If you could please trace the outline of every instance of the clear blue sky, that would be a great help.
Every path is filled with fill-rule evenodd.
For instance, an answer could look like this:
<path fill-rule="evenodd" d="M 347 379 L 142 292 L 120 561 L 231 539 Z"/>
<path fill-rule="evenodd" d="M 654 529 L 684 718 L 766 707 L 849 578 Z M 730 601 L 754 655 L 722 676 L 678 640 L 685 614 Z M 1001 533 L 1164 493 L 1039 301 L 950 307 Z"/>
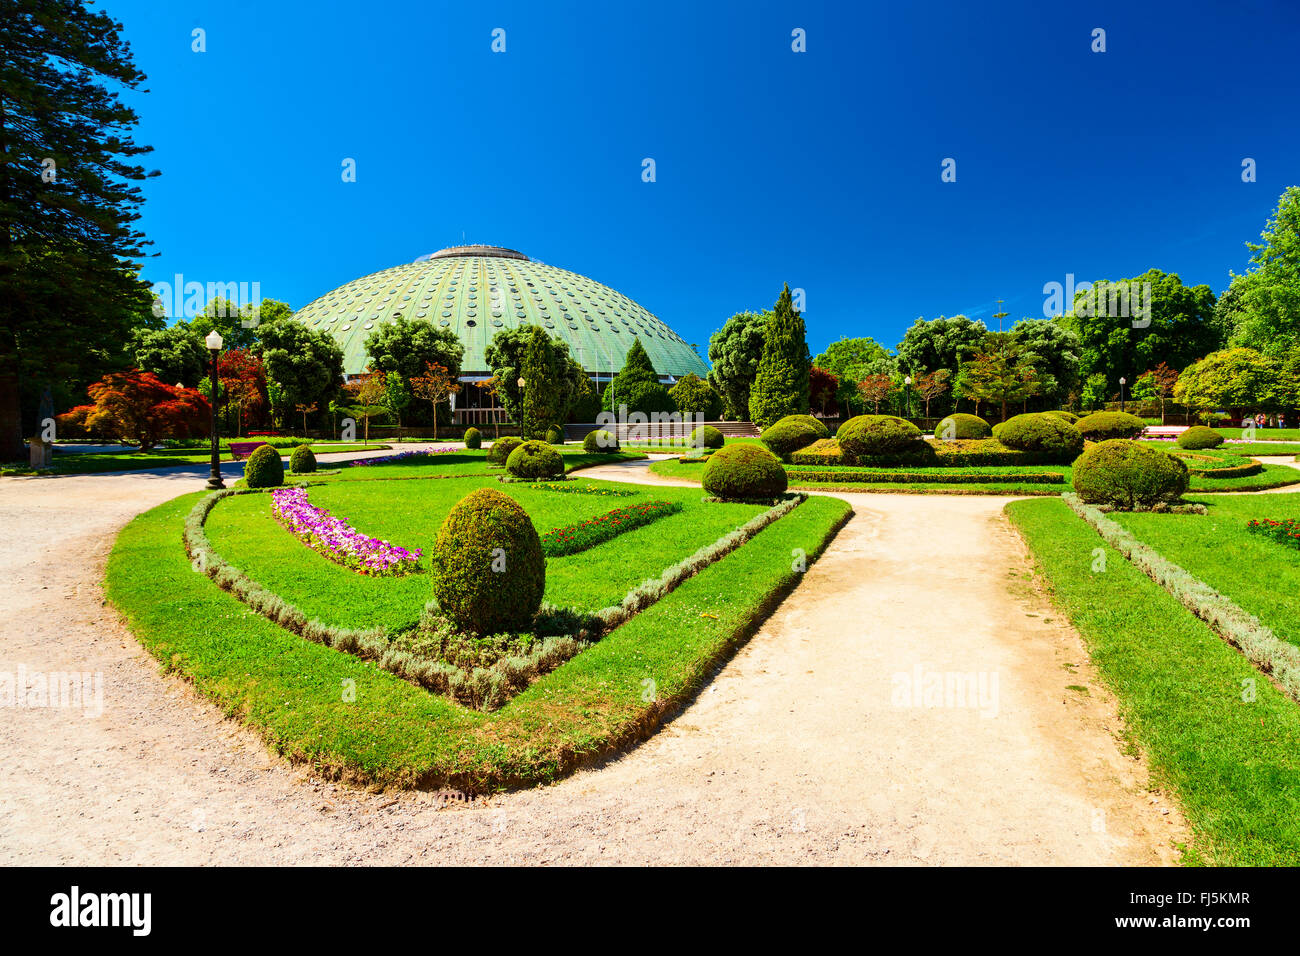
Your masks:
<path fill-rule="evenodd" d="M 1002 297 L 1012 318 L 1042 314 L 1044 282 L 1135 276 L 1154 266 L 1222 291 L 1284 188 L 1300 182 L 1299 6 L 1292 0 L 1070 3 L 681 3 L 247 2 L 243 0 L 105 0 L 100 4 L 122 22 L 151 92 L 127 98 L 142 116 L 138 140 L 155 146 L 142 226 L 155 243 L 145 278 L 260 282 L 263 295 L 301 306 L 345 281 L 462 241 L 504 245 L 603 282 L 634 298 L 704 350 L 709 335 L 735 311 L 771 306 L 784 282 L 806 290 L 809 339 L 814 353 L 841 335 L 870 335 L 892 347 L 916 316 L 989 315 Z M 1244 157 L 1257 160 L 1257 183 L 1240 181 Z M 941 160 L 957 162 L 957 182 L 940 182 Z M 193 28 L 206 30 L 207 53 L 191 52 Z M 343 158 L 357 160 L 357 182 L 341 181 Z M 506 30 L 506 53 L 491 52 L 492 29 Z M 791 52 L 794 28 L 806 30 L 807 53 Z M 1096 27 L 1106 29 L 1106 53 L 1090 52 Z M 641 181 L 646 156 L 657 162 L 657 182 Z"/>

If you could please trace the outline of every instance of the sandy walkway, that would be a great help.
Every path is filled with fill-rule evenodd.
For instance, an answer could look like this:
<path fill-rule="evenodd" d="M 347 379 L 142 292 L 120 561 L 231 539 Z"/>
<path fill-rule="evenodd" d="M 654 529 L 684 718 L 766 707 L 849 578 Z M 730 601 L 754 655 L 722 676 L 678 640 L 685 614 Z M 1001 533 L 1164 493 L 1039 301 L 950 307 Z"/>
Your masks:
<path fill-rule="evenodd" d="M 1118 752 L 1114 704 L 1093 680 L 1078 639 L 1029 587 L 1021 545 L 1001 514 L 1004 498 L 849 495 L 857 514 L 796 592 L 678 720 L 624 758 L 551 786 L 463 807 L 429 794 L 370 795 L 333 786 L 269 757 L 256 737 L 228 722 L 177 679 L 162 677 L 98 593 L 103 559 L 117 529 L 135 513 L 197 486 L 201 470 L 122 475 L 0 480 L 1 672 L 71 669 L 103 672 L 106 698 L 102 717 L 53 708 L 11 710 L 0 724 L 0 847 L 10 863 L 250 863 L 695 862 L 1120 864 L 1170 862 L 1170 839 L 1182 833 L 1177 813 L 1142 789 L 1143 766 Z M 927 674 L 983 674 L 985 697 L 974 706 L 902 706 L 896 694 L 925 688 Z M 618 472 L 645 481 L 644 467 Z"/>

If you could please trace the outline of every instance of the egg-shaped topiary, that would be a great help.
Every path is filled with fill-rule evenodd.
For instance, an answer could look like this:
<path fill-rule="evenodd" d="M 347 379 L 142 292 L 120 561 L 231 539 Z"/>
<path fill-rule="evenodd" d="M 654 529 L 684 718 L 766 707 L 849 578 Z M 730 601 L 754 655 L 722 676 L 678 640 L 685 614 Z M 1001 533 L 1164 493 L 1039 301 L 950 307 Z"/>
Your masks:
<path fill-rule="evenodd" d="M 598 429 L 590 432 L 585 436 L 583 443 L 584 452 L 591 454 L 606 453 L 612 454 L 619 451 L 618 439 L 615 434 L 605 430 Z"/>
<path fill-rule="evenodd" d="M 689 436 L 688 443 L 691 447 L 697 448 L 718 449 L 725 445 L 725 436 L 717 429 L 711 426 L 704 425 L 693 429 Z"/>
<path fill-rule="evenodd" d="M 907 420 L 895 416 L 883 415 L 863 415 L 852 418 L 840 425 L 836 435 L 843 456 L 850 461 L 865 457 L 919 451 L 923 448 L 922 434 L 919 428 Z"/>
<path fill-rule="evenodd" d="M 1083 437 L 1077 428 L 1059 417 L 1044 413 L 1029 413 L 1014 416 L 994 429 L 994 437 L 1007 447 L 1016 450 L 1046 454 L 1064 464 L 1074 460 L 1083 449 Z"/>
<path fill-rule="evenodd" d="M 546 562 L 538 533 L 523 508 L 509 496 L 492 489 L 478 489 L 453 506 L 438 531 L 431 559 L 433 595 L 442 611 L 460 627 L 479 635 L 528 629 L 541 603 L 545 585 Z"/>
<path fill-rule="evenodd" d="M 523 439 L 515 437 L 506 437 L 495 440 L 489 449 L 486 458 L 489 463 L 504 466 L 510 454 L 523 443 Z"/>
<path fill-rule="evenodd" d="M 1090 414 L 1079 419 L 1075 425 L 1086 440 L 1103 441 L 1109 439 L 1134 439 L 1141 435 L 1145 425 L 1140 418 L 1124 412 L 1107 412 L 1103 411 Z"/>
<path fill-rule="evenodd" d="M 521 444 L 510 453 L 506 463 L 507 470 L 513 477 L 530 480 L 548 479 L 563 476 L 565 469 L 563 458 L 552 446 L 542 441 L 530 440 Z"/>
<path fill-rule="evenodd" d="M 730 500 L 746 500 L 771 499 L 785 492 L 788 481 L 786 473 L 779 460 L 765 448 L 752 444 L 732 444 L 713 452 L 705 465 L 702 480 L 704 489 L 715 497 Z"/>
<path fill-rule="evenodd" d="M 477 449 L 481 448 L 482 442 L 482 434 L 477 428 L 471 427 L 464 432 L 464 444 L 467 449 Z"/>
<path fill-rule="evenodd" d="M 309 445 L 299 445 L 292 452 L 290 458 L 290 471 L 295 474 L 303 474 L 312 473 L 317 470 L 317 462 L 314 454 Z"/>
<path fill-rule="evenodd" d="M 1086 503 L 1108 505 L 1120 510 L 1150 507 L 1159 503 L 1175 503 L 1188 488 L 1189 474 L 1185 462 L 1151 445 L 1125 439 L 1108 439 L 1089 447 L 1073 465 L 1073 488 Z"/>
<path fill-rule="evenodd" d="M 553 445 L 564 445 L 564 434 L 562 429 L 558 426 L 552 426 L 546 431 L 545 438 L 546 443 Z"/>
<path fill-rule="evenodd" d="M 1198 425 L 1188 428 L 1177 437 L 1176 444 L 1181 448 L 1193 450 L 1216 448 L 1224 442 L 1224 437 L 1210 428 L 1202 425 Z"/>
<path fill-rule="evenodd" d="M 245 465 L 244 474 L 246 485 L 250 488 L 265 488 L 282 486 L 284 478 L 284 468 L 278 451 L 269 445 L 261 445 L 252 452 Z"/>
<path fill-rule="evenodd" d="M 945 440 L 983 439 L 991 436 L 991 429 L 987 421 L 978 416 L 965 413 L 954 413 L 941 420 L 935 427 L 934 434 L 936 439 Z"/>
<path fill-rule="evenodd" d="M 829 431 L 823 423 L 809 415 L 791 415 L 780 419 L 762 432 L 759 438 L 768 449 L 783 460 L 788 460 L 789 456 L 818 440 L 829 437 Z"/>
<path fill-rule="evenodd" d="M 1058 409 L 1044 412 L 1044 414 L 1055 416 L 1071 424 L 1075 424 L 1079 421 L 1079 416 L 1067 410 L 1062 410 Z"/>

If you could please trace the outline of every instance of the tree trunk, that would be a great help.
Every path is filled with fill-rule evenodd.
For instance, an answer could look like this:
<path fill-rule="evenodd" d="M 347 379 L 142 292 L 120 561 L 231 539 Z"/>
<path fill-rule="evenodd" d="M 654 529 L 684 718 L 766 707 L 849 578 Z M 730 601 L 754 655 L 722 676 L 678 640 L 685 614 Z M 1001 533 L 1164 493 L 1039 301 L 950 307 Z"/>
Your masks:
<path fill-rule="evenodd" d="M 9 360 L 0 360 L 4 364 L 0 371 L 0 462 L 24 461 L 27 457 L 22 428 L 18 381 L 18 377 Z"/>

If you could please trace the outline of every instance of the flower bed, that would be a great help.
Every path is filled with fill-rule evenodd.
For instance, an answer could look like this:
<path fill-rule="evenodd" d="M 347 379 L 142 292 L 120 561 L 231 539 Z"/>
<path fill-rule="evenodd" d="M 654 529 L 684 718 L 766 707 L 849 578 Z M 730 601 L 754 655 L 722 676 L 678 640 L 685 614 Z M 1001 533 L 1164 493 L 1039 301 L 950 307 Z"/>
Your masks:
<path fill-rule="evenodd" d="M 409 573 L 417 569 L 422 552 L 419 548 L 411 551 L 365 535 L 350 527 L 346 522 L 311 504 L 304 488 L 286 488 L 274 491 L 272 511 L 278 521 L 309 547 L 333 561 L 365 575 L 392 575 Z"/>
<path fill-rule="evenodd" d="M 437 455 L 462 452 L 466 449 L 455 447 L 444 447 L 426 450 L 414 450 L 402 452 L 396 454 L 371 458 L 355 459 L 349 462 L 349 466 L 366 466 L 393 463 Z"/>
<path fill-rule="evenodd" d="M 530 482 L 528 487 L 561 493 L 580 494 L 608 497 L 631 497 L 641 493 L 636 491 L 612 488 L 599 487 L 592 485 L 580 486 L 573 479 L 571 482 L 559 483 L 537 482 Z"/>
<path fill-rule="evenodd" d="M 1249 532 L 1257 534 L 1270 538 L 1279 543 L 1300 549 L 1300 520 L 1294 519 L 1285 519 L 1281 521 L 1275 521 L 1270 519 L 1250 520 L 1246 527 Z"/>
<path fill-rule="evenodd" d="M 680 503 L 664 501 L 652 501 L 646 503 L 620 508 L 577 524 L 554 529 L 541 536 L 543 552 L 548 556 L 560 556 L 574 554 L 588 549 L 626 532 L 645 525 L 681 510 Z"/>

